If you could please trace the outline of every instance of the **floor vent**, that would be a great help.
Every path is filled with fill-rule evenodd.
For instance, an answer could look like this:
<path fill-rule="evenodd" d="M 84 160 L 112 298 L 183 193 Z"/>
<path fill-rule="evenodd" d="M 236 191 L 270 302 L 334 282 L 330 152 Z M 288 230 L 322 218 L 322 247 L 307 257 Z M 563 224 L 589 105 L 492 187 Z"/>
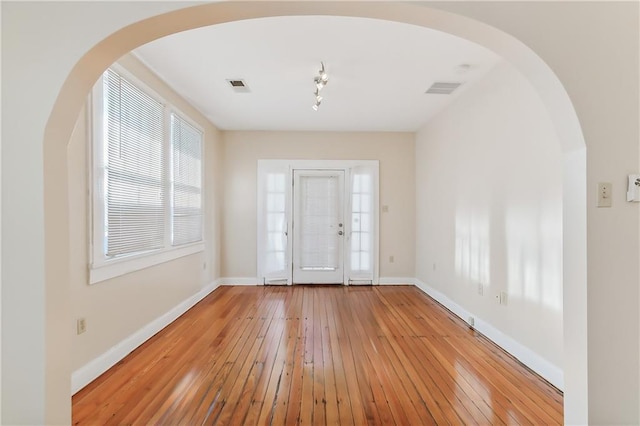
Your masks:
<path fill-rule="evenodd" d="M 349 285 L 373 285 L 373 281 L 371 280 L 359 279 L 361 280 L 355 279 L 349 279 L 348 281 Z"/>

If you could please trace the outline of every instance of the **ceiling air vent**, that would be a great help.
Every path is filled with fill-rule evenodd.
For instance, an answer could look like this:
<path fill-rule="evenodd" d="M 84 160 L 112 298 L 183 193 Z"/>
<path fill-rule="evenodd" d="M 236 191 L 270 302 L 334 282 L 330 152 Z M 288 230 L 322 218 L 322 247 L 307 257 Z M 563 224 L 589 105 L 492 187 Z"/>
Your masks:
<path fill-rule="evenodd" d="M 450 94 L 458 88 L 463 83 L 457 82 L 434 82 L 425 93 L 428 94 L 446 94 L 446 95 Z"/>
<path fill-rule="evenodd" d="M 227 79 L 226 81 L 228 82 L 230 86 L 235 92 L 240 93 L 245 93 L 250 92 L 250 90 L 248 86 L 244 80 L 240 79 Z"/>

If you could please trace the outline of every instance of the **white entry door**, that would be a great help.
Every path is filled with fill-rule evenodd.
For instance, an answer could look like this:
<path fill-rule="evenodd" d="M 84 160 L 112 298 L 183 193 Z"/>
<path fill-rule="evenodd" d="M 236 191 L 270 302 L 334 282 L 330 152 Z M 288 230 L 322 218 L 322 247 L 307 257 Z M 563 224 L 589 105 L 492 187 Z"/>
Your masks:
<path fill-rule="evenodd" d="M 343 217 L 344 213 L 344 170 L 294 170 L 293 207 L 293 284 L 304 284 L 315 283 L 319 284 L 344 283 L 344 272 L 343 261 L 345 230 Z"/>

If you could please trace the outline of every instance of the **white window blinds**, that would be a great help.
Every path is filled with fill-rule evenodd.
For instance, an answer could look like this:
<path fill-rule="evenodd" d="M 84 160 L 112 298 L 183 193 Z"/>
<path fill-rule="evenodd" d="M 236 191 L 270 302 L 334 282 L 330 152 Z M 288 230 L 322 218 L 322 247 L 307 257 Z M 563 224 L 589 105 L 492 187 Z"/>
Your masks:
<path fill-rule="evenodd" d="M 335 176 L 303 176 L 299 176 L 300 190 L 300 198 L 299 202 L 300 208 L 299 223 L 295 225 L 300 236 L 300 268 L 307 270 L 336 270 L 339 265 L 338 256 L 341 252 L 338 245 L 342 243 L 342 238 L 338 236 L 338 230 L 336 225 L 340 222 L 340 193 L 343 189 L 339 185 L 339 179 Z"/>
<path fill-rule="evenodd" d="M 92 94 L 93 130 L 92 217 L 90 283 L 95 283 L 185 256 L 204 251 L 204 218 L 205 214 L 204 171 L 204 133 L 193 120 L 120 65 L 114 64 L 95 85 Z"/>
<path fill-rule="evenodd" d="M 172 209 L 172 245 L 174 246 L 201 241 L 203 232 L 202 195 L 202 132 L 173 112 L 171 118 L 171 131 L 173 172 L 172 187 L 173 198 Z"/>
<path fill-rule="evenodd" d="M 137 88 L 112 70 L 108 70 L 103 80 L 104 100 L 104 126 L 105 138 L 104 151 L 105 231 L 104 248 L 106 257 L 109 258 L 161 248 L 164 243 L 164 208 L 165 203 L 163 142 L 164 138 L 163 123 L 163 105 Z"/>

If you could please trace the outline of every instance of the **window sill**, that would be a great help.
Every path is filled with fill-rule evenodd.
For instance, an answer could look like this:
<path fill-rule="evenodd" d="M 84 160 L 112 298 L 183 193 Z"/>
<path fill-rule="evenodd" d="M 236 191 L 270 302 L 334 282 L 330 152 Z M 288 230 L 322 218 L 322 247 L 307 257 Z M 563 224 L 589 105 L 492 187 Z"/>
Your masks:
<path fill-rule="evenodd" d="M 144 269 L 182 257 L 204 251 L 204 243 L 200 242 L 188 246 L 155 252 L 147 254 L 133 256 L 128 258 L 122 258 L 104 262 L 103 264 L 91 266 L 89 272 L 89 284 L 94 284 L 126 274 Z"/>

